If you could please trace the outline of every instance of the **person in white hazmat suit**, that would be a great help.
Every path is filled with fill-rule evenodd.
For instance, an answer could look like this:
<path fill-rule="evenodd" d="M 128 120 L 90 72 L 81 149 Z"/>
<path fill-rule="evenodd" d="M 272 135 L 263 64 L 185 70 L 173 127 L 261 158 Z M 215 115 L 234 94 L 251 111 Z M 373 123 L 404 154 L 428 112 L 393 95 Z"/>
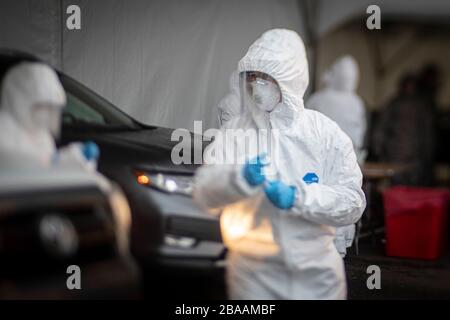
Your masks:
<path fill-rule="evenodd" d="M 111 183 L 96 170 L 99 153 L 98 146 L 93 142 L 75 142 L 57 150 L 54 139 L 58 137 L 60 132 L 62 110 L 66 103 L 66 95 L 55 71 L 44 63 L 28 62 L 23 62 L 9 69 L 2 80 L 0 112 L 0 127 L 2 131 L 0 135 L 0 182 L 20 180 L 24 175 L 30 177 L 31 185 L 36 182 L 32 178 L 43 174 L 56 179 L 62 185 L 74 183 L 89 183 L 94 182 L 108 197 L 114 215 L 118 246 L 121 253 L 128 254 L 128 233 L 131 223 L 130 210 L 125 196 L 117 186 Z"/>
<path fill-rule="evenodd" d="M 204 165 L 196 171 L 193 196 L 199 204 L 208 208 L 211 213 L 221 212 L 220 220 L 223 238 L 229 250 L 227 258 L 227 280 L 229 296 L 233 299 L 346 299 L 346 284 L 343 261 L 333 243 L 335 227 L 347 225 L 358 221 L 365 207 L 365 197 L 361 189 L 362 175 L 350 140 L 334 122 L 317 112 L 304 109 L 303 96 L 308 84 L 308 67 L 304 44 L 296 32 L 283 29 L 273 29 L 264 33 L 249 49 L 238 65 L 241 82 L 242 113 L 224 125 L 219 131 L 224 137 L 238 130 L 257 132 L 267 129 L 277 148 L 275 153 L 262 142 L 258 150 L 245 151 L 249 144 L 243 139 L 215 139 L 205 150 Z M 224 161 L 224 157 L 233 152 L 237 158 L 235 162 Z M 263 162 L 265 152 L 271 163 Z"/>
<path fill-rule="evenodd" d="M 2 84 L 0 111 L 0 127 L 2 131 L 0 138 L 0 169 L 3 174 L 16 170 L 37 170 L 61 167 L 86 170 L 94 172 L 96 168 L 96 159 L 98 155 L 98 147 L 93 143 L 73 143 L 57 151 L 54 139 L 59 136 L 62 110 L 66 103 L 66 95 L 55 71 L 43 63 L 25 62 L 12 67 L 5 75 Z"/>
<path fill-rule="evenodd" d="M 324 73 L 323 78 L 324 88 L 312 95 L 306 103 L 306 107 L 320 112 L 336 122 L 339 126 L 351 139 L 359 164 L 362 165 L 367 153 L 364 147 L 364 140 L 367 127 L 366 112 L 364 103 L 360 97 L 355 92 L 357 87 L 359 75 L 359 69 L 356 61 L 351 55 L 344 55 L 336 60 L 330 68 Z M 355 234 L 355 224 L 337 228 L 335 242 L 337 248 L 342 257 L 346 257 L 347 249 L 352 245 Z"/>
<path fill-rule="evenodd" d="M 323 89 L 311 95 L 306 103 L 306 107 L 320 112 L 336 122 L 345 133 L 349 136 L 352 141 L 359 164 L 363 164 L 367 152 L 364 148 L 364 143 L 367 127 L 366 110 L 363 100 L 356 94 L 359 78 L 359 68 L 355 59 L 349 55 L 344 55 L 336 60 L 330 68 L 323 75 L 322 80 L 324 85 Z"/>

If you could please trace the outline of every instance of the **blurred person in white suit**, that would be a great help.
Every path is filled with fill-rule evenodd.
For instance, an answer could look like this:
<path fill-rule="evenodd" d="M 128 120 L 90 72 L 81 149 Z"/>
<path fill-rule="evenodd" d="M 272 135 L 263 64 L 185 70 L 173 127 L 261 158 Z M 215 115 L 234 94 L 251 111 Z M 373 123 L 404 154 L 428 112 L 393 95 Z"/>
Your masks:
<path fill-rule="evenodd" d="M 60 131 L 62 110 L 66 103 L 66 95 L 55 71 L 44 63 L 24 62 L 12 67 L 5 75 L 2 82 L 0 110 L 0 127 L 3 131 L 0 135 L 0 169 L 4 172 L 18 170 L 36 170 L 62 167 L 95 171 L 98 154 L 98 148 L 94 142 L 82 143 L 73 143 L 59 150 L 56 148 L 55 139 L 59 137 Z"/>
<path fill-rule="evenodd" d="M 306 103 L 306 107 L 320 112 L 336 122 L 339 126 L 351 139 L 359 164 L 363 165 L 367 152 L 364 147 L 364 143 L 367 127 L 366 112 L 363 100 L 356 93 L 359 77 L 359 69 L 356 61 L 351 55 L 346 55 L 337 59 L 329 69 L 324 74 L 322 80 L 324 84 L 324 88 L 313 94 Z M 355 234 L 355 225 L 353 224 L 348 226 L 337 228 L 335 243 L 341 256 L 345 257 L 347 252 L 347 248 L 351 247 Z"/>

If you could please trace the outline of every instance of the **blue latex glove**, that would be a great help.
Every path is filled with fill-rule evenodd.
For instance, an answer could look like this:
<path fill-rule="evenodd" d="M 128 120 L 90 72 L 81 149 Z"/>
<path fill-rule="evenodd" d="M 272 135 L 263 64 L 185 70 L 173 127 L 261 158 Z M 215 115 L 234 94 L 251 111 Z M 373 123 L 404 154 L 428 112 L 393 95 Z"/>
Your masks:
<path fill-rule="evenodd" d="M 89 161 L 94 160 L 98 160 L 100 152 L 99 149 L 98 145 L 94 142 L 90 141 L 86 142 L 85 142 L 82 147 L 82 152 L 86 159 L 87 160 Z"/>
<path fill-rule="evenodd" d="M 289 186 L 278 180 L 276 180 L 267 183 L 264 189 L 267 196 L 273 205 L 281 209 L 289 209 L 293 207 L 295 200 L 296 188 L 293 186 Z"/>
<path fill-rule="evenodd" d="M 267 163 L 264 163 L 265 154 L 263 154 L 258 156 L 254 159 L 250 161 L 247 161 L 243 168 L 243 175 L 247 182 L 252 186 L 256 186 L 260 185 L 265 182 L 265 177 L 263 172 L 262 171 L 263 167 L 267 165 Z"/>

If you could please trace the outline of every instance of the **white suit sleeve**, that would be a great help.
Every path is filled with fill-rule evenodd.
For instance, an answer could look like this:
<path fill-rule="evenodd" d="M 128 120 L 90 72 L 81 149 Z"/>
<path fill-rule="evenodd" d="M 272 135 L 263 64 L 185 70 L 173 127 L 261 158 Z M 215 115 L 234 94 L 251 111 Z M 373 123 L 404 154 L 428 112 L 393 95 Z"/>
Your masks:
<path fill-rule="evenodd" d="M 195 176 L 194 189 L 193 193 L 194 201 L 200 205 L 209 209 L 216 209 L 224 207 L 229 204 L 237 202 L 243 199 L 254 195 L 263 189 L 261 187 L 253 187 L 248 184 L 242 174 L 242 165 L 212 164 L 214 165 L 205 165 L 198 169 Z"/>
<path fill-rule="evenodd" d="M 253 196 L 262 190 L 262 186 L 258 187 L 250 186 L 243 176 L 243 164 L 226 164 L 220 153 L 227 147 L 223 145 L 222 139 L 217 139 L 209 145 L 205 151 L 204 165 L 197 170 L 194 179 L 193 197 L 195 202 L 201 206 L 210 209 L 218 209 L 239 201 L 245 198 Z M 211 149 L 216 151 L 210 153 Z M 224 129 L 228 126 L 225 124 Z M 215 153 L 215 156 L 210 155 Z"/>
<path fill-rule="evenodd" d="M 365 208 L 366 204 L 365 196 L 361 188 L 362 182 L 362 174 L 357 162 L 351 141 L 337 126 L 328 135 L 326 146 L 327 150 L 326 155 L 324 176 L 323 182 L 307 184 L 302 181 L 297 186 L 298 192 L 295 206 L 289 213 L 300 216 L 310 221 L 314 222 L 338 227 L 356 223 L 360 218 Z"/>

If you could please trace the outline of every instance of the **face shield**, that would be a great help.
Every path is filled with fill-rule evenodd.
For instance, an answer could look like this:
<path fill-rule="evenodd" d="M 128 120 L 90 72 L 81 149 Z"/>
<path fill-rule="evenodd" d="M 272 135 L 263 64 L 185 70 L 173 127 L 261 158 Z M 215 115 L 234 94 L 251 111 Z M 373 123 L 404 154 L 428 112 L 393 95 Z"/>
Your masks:
<path fill-rule="evenodd" d="M 279 176 L 276 169 L 279 155 L 279 133 L 277 128 L 272 128 L 268 120 L 267 115 L 275 109 L 281 102 L 281 92 L 277 83 L 272 77 L 265 73 L 253 71 L 246 71 L 239 74 L 240 83 L 241 111 L 251 115 L 251 117 L 256 124 L 257 129 L 254 135 L 251 130 L 245 131 L 246 135 L 241 134 L 241 140 L 246 142 L 245 154 L 250 155 L 260 155 L 264 153 L 267 165 L 264 169 L 265 175 L 271 179 L 274 179 Z"/>
<path fill-rule="evenodd" d="M 240 73 L 240 83 L 242 102 L 242 107 L 244 110 L 249 108 L 256 107 L 259 111 L 266 112 L 271 112 L 281 101 L 281 92 L 277 83 L 272 77 L 265 73 L 254 71 L 245 71 Z"/>
<path fill-rule="evenodd" d="M 54 106 L 50 104 L 39 103 L 34 105 L 32 109 L 31 116 L 31 120 L 35 129 L 40 130 L 49 131 L 54 138 L 58 138 L 60 133 L 61 121 L 61 115 L 62 109 L 58 106 Z"/>

